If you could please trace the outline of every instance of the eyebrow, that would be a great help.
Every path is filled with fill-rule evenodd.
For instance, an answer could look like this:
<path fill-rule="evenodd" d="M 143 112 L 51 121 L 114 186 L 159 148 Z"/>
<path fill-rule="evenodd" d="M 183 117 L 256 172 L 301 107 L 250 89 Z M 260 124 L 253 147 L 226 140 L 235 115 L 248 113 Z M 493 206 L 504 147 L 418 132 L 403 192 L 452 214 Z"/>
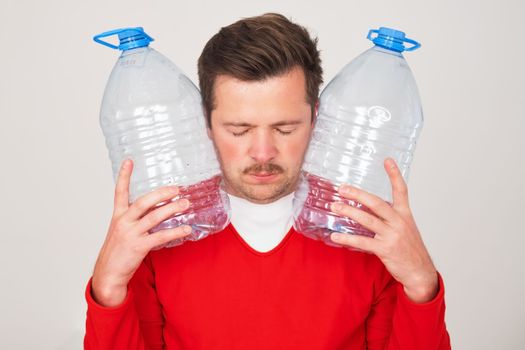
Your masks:
<path fill-rule="evenodd" d="M 293 120 L 289 121 L 281 121 L 271 124 L 272 127 L 280 126 L 293 125 L 297 125 L 303 123 L 303 121 L 301 120 Z M 223 126 L 244 127 L 254 127 L 255 125 L 243 122 L 226 122 L 222 124 L 224 125 Z"/>

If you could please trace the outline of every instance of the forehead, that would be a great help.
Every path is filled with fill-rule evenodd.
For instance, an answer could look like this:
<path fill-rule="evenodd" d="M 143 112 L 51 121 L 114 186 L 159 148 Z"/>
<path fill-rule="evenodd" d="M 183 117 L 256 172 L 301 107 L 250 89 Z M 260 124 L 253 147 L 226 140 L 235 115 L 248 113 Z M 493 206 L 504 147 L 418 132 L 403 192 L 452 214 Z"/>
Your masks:
<path fill-rule="evenodd" d="M 295 68 L 285 74 L 260 81 L 243 81 L 227 75 L 219 75 L 216 79 L 214 86 L 214 109 L 212 113 L 212 123 L 239 122 L 258 124 L 265 123 L 270 124 L 291 118 L 295 119 L 299 117 L 310 118 L 310 106 L 307 100 L 306 84 L 304 74 L 301 68 Z"/>

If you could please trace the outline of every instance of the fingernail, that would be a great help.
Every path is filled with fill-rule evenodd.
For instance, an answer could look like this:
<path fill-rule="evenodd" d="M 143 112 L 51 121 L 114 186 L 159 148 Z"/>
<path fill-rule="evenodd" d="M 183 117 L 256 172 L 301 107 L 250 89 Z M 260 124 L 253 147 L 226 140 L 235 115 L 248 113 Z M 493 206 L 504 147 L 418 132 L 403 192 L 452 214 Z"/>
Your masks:
<path fill-rule="evenodd" d="M 181 199 L 180 201 L 180 205 L 183 207 L 188 207 L 189 205 L 189 200 L 185 199 Z"/>
<path fill-rule="evenodd" d="M 338 211 L 342 209 L 342 203 L 338 202 L 334 203 L 332 203 L 332 210 L 337 211 Z"/>
<path fill-rule="evenodd" d="M 340 192 L 343 194 L 351 194 L 353 190 L 351 186 L 345 185 L 344 185 L 340 187 Z"/>
<path fill-rule="evenodd" d="M 183 233 L 188 234 L 192 232 L 192 230 L 191 226 L 184 226 L 183 229 Z"/>
<path fill-rule="evenodd" d="M 331 239 L 335 241 L 340 241 L 342 238 L 342 234 L 336 233 L 332 233 L 331 235 Z"/>

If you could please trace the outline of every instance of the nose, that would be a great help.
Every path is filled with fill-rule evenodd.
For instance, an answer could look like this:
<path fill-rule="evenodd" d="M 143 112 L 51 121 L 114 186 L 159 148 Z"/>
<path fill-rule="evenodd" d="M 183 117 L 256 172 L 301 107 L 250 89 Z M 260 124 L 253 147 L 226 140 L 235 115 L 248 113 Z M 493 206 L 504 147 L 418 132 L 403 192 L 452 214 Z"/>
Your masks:
<path fill-rule="evenodd" d="M 273 137 L 269 131 L 265 130 L 259 130 L 254 136 L 251 141 L 249 152 L 249 156 L 258 163 L 266 163 L 270 161 L 275 158 L 278 152 Z"/>

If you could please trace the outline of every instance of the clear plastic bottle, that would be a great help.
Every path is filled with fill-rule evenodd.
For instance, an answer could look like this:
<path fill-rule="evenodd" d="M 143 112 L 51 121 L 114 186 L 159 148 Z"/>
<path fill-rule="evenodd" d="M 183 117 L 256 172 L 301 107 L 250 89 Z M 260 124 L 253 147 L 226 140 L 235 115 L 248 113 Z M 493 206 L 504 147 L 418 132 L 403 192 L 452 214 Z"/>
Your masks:
<path fill-rule="evenodd" d="M 123 51 L 112 71 L 106 86 L 100 112 L 100 122 L 106 141 L 115 181 L 122 161 L 128 157 L 134 160 L 134 168 L 130 184 L 130 202 L 159 187 L 169 185 L 181 186 L 179 198 L 189 198 L 191 205 L 186 211 L 168 219 L 152 229 L 150 233 L 184 224 L 192 225 L 192 235 L 170 242 L 167 246 L 178 245 L 187 240 L 196 241 L 221 230 L 229 223 L 230 209 L 228 197 L 221 188 L 220 168 L 212 142 L 208 139 L 199 90 L 174 63 L 148 46 L 153 39 L 144 32 L 141 27 L 112 30 L 95 36 L 95 41 L 111 48 Z M 118 46 L 101 39 L 117 34 L 120 42 Z"/>
<path fill-rule="evenodd" d="M 414 50 L 421 46 L 416 41 L 406 38 L 404 32 L 382 27 L 378 30 L 370 30 L 367 39 L 372 40 L 375 45 L 351 61 L 326 87 L 321 94 L 319 113 L 303 166 L 301 179 L 294 197 L 294 228 L 309 237 L 322 240 L 329 245 L 337 245 L 328 238 L 333 231 L 370 236 L 375 234 L 349 218 L 336 215 L 330 209 L 330 204 L 338 200 L 367 211 L 372 212 L 360 203 L 342 198 L 337 192 L 339 186 L 346 183 L 374 194 L 392 204 L 391 185 L 383 165 L 385 158 L 390 157 L 396 161 L 406 182 L 418 136 L 423 124 L 422 108 L 415 80 L 401 52 Z M 409 43 L 411 47 L 405 47 L 404 43 Z"/>

